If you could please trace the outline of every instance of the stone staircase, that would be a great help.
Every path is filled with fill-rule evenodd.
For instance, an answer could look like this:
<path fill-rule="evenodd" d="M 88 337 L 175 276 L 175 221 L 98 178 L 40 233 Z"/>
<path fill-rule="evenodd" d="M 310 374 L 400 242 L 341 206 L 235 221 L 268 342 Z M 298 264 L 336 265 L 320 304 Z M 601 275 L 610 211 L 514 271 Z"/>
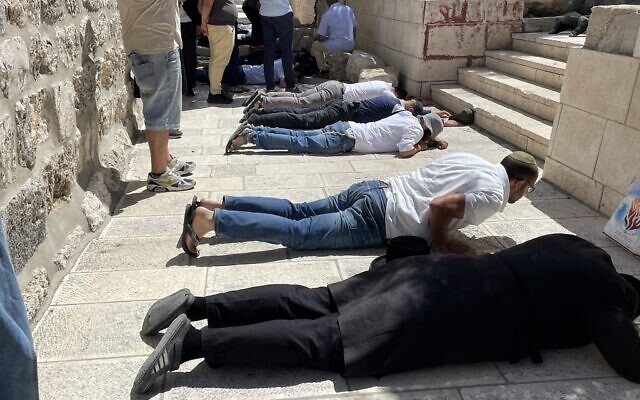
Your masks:
<path fill-rule="evenodd" d="M 458 83 L 437 85 L 432 86 L 433 101 L 449 111 L 457 112 L 466 107 L 475 109 L 475 124 L 491 133 L 540 158 L 545 158 L 554 120 L 560 97 L 560 92 L 569 51 L 572 47 L 583 47 L 585 36 L 571 38 L 568 34 L 550 35 L 546 33 L 513 33 L 512 38 L 512 50 L 485 51 L 485 68 L 459 68 L 458 73 Z"/>

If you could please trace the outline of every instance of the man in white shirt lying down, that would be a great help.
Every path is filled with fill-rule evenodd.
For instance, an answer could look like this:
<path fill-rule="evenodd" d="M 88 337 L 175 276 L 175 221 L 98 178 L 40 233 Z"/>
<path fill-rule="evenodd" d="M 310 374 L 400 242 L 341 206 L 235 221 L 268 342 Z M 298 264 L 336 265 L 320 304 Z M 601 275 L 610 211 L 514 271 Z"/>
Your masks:
<path fill-rule="evenodd" d="M 321 129 L 307 130 L 295 130 L 282 128 L 261 126 L 254 127 L 245 123 L 238 128 L 230 138 L 225 151 L 227 153 L 237 150 L 246 144 L 253 144 L 258 148 L 268 150 L 287 150 L 294 153 L 321 154 L 334 154 L 347 152 L 366 153 L 399 152 L 400 157 L 407 158 L 430 147 L 444 149 L 448 146 L 447 142 L 436 138 L 443 131 L 443 122 L 440 116 L 434 113 L 422 115 L 416 118 L 411 112 L 399 107 L 392 115 L 381 120 L 367 123 L 359 123 L 351 121 L 341 121 L 328 125 Z"/>

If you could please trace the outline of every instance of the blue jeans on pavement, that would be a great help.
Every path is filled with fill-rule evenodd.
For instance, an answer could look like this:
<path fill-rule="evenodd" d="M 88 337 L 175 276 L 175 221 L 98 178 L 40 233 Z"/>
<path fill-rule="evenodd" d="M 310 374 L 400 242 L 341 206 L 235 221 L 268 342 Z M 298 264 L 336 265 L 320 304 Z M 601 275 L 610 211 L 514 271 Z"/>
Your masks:
<path fill-rule="evenodd" d="M 295 130 L 262 126 L 254 127 L 249 137 L 249 141 L 254 144 L 259 148 L 270 150 L 287 150 L 294 153 L 323 154 L 334 154 L 348 152 L 352 150 L 355 144 L 355 139 L 348 134 L 350 127 L 348 122 L 340 121 L 320 129 L 310 130 Z"/>
<path fill-rule="evenodd" d="M 0 399 L 14 399 L 27 400 L 38 399 L 38 389 L 36 355 L 33 347 L 31 333 L 21 293 L 16 280 L 14 271 L 3 230 L 2 222 L 0 219 Z"/>
<path fill-rule="evenodd" d="M 293 203 L 288 200 L 262 197 L 246 197 L 224 196 L 224 208 L 215 210 L 215 229 L 218 234 L 240 239 L 254 240 L 283 245 L 295 249 L 331 249 L 376 247 L 384 245 L 386 236 L 385 223 L 386 198 L 381 181 L 367 181 L 353 185 L 340 193 L 327 198 L 306 203 Z"/>

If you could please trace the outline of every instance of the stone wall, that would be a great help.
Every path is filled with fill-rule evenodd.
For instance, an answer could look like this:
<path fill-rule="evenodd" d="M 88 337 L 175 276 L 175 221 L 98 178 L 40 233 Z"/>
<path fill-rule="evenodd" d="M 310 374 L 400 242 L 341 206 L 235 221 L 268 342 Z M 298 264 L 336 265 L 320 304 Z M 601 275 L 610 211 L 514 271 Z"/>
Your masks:
<path fill-rule="evenodd" d="M 592 207 L 610 217 L 626 192 L 634 176 L 640 175 L 640 6 L 594 7 L 584 49 L 571 49 L 561 93 L 560 106 L 557 112 L 544 169 L 544 177 Z"/>
<path fill-rule="evenodd" d="M 128 80 L 129 66 L 121 44 L 121 26 L 115 0 L 50 0 L 42 1 L 0 0 L 0 213 L 3 219 L 9 247 L 31 318 L 35 314 L 46 292 L 46 287 L 59 270 L 64 270 L 86 232 L 97 230 L 108 213 L 112 192 L 118 189 L 119 177 L 127 163 L 127 152 L 134 127 L 133 103 Z"/>
<path fill-rule="evenodd" d="M 400 72 L 402 85 L 411 95 L 430 98 L 431 84 L 457 80 L 457 71 L 459 67 L 482 65 L 484 61 L 484 51 L 488 49 L 502 49 L 510 47 L 511 33 L 521 31 L 523 27 L 523 0 L 348 0 L 347 4 L 353 8 L 358 22 L 356 49 L 363 50 L 380 56 L 386 64 L 393 66 Z"/>
<path fill-rule="evenodd" d="M 316 10 L 315 11 L 316 4 L 316 0 L 290 0 L 290 3 L 294 11 L 294 14 L 300 24 L 305 25 L 312 24 L 315 22 Z M 324 3 L 324 0 L 319 0 L 318 3 Z"/>

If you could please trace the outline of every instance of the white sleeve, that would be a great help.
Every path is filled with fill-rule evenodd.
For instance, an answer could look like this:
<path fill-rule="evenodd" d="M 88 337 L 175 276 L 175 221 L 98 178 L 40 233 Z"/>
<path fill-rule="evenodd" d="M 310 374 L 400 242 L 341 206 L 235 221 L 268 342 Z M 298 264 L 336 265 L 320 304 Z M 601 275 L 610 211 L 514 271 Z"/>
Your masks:
<path fill-rule="evenodd" d="M 462 221 L 472 225 L 478 225 L 499 211 L 503 203 L 503 194 L 498 192 L 490 191 L 481 191 L 479 192 L 469 192 L 464 194 L 465 200 L 465 209 Z"/>
<path fill-rule="evenodd" d="M 398 150 L 401 152 L 409 151 L 420 141 L 423 135 L 423 129 L 412 126 L 405 129 L 400 140 L 398 144 Z"/>

